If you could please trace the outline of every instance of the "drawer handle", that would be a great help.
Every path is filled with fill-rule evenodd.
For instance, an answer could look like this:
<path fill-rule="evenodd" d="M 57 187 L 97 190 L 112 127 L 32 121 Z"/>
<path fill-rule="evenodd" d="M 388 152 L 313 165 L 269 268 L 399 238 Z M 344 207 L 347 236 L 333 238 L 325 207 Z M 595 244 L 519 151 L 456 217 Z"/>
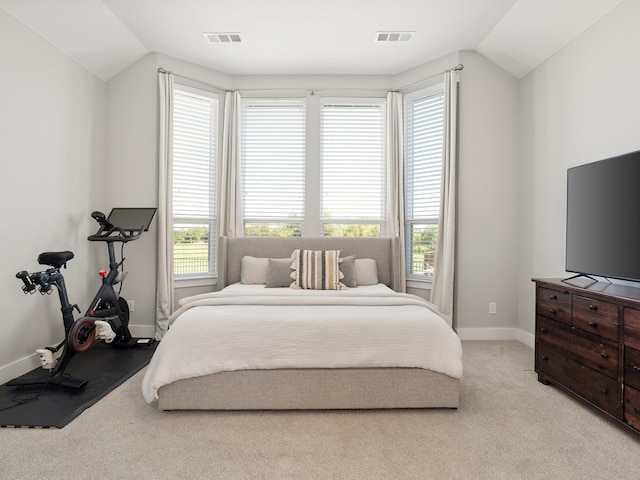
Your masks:
<path fill-rule="evenodd" d="M 633 407 L 633 409 L 636 414 L 640 414 L 640 407 Z"/>
<path fill-rule="evenodd" d="M 550 294 L 549 297 L 552 300 L 556 300 L 557 298 L 558 297 L 554 294 Z"/>
<path fill-rule="evenodd" d="M 588 310 L 597 311 L 597 305 L 590 304 L 588 307 L 590 309 Z"/>
<path fill-rule="evenodd" d="M 597 327 L 597 324 L 593 322 L 589 321 L 588 324 L 590 327 L 595 328 Z"/>
<path fill-rule="evenodd" d="M 555 315 L 557 312 L 557 310 L 553 308 L 551 308 L 550 310 L 549 308 L 549 313 Z"/>
<path fill-rule="evenodd" d="M 600 391 L 602 394 L 607 394 L 607 389 L 603 388 L 601 388 Z"/>
<path fill-rule="evenodd" d="M 541 355 L 541 360 L 545 361 L 549 360 L 547 359 L 549 358 L 543 355 L 542 357 Z"/>
<path fill-rule="evenodd" d="M 608 356 L 605 352 L 601 352 L 600 354 L 601 358 L 606 359 L 604 358 L 608 358 Z"/>
<path fill-rule="evenodd" d="M 540 333 L 548 333 L 548 330 L 546 328 L 542 327 L 541 327 L 540 331 L 542 332 Z"/>
<path fill-rule="evenodd" d="M 640 366 L 634 365 L 633 364 L 632 368 L 634 371 L 639 372 L 640 372 Z"/>

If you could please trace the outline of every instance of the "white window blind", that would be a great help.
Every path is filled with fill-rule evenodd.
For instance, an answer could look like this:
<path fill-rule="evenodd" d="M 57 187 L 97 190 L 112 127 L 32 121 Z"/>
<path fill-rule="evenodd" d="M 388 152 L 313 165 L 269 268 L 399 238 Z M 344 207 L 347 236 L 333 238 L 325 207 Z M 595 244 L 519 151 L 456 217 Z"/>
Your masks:
<path fill-rule="evenodd" d="M 385 144 L 385 99 L 362 100 L 342 102 L 334 100 L 324 100 L 321 105 L 321 149 L 320 153 L 321 169 L 321 219 L 324 236 L 380 236 L 384 234 L 386 195 Z"/>
<path fill-rule="evenodd" d="M 217 237 L 216 226 L 216 182 L 218 131 L 218 100 L 216 94 L 194 93 L 193 89 L 176 84 L 174 91 L 173 137 L 173 205 L 174 241 L 174 274 L 179 275 L 198 275 L 215 273 L 215 241 Z"/>
<path fill-rule="evenodd" d="M 305 201 L 305 137 L 306 115 L 305 100 L 297 98 L 273 99 L 247 98 L 242 100 L 241 152 L 242 174 L 243 212 L 245 228 L 245 235 L 300 236 L 303 229 Z"/>
<path fill-rule="evenodd" d="M 444 92 L 440 88 L 435 92 L 406 96 L 405 101 L 406 122 L 405 127 L 405 213 L 407 252 L 407 275 L 412 276 L 429 276 L 433 274 L 433 263 L 436 248 L 438 219 L 439 215 L 443 149 L 444 117 Z"/>

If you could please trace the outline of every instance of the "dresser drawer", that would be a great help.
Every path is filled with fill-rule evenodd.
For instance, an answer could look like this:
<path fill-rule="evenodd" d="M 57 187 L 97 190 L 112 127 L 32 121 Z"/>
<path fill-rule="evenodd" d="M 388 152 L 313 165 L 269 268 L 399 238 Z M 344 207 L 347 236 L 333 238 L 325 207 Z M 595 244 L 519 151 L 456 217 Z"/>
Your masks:
<path fill-rule="evenodd" d="M 565 323 L 570 324 L 571 320 L 571 297 L 568 293 L 542 287 L 537 288 L 537 302 L 536 306 L 537 314 Z"/>
<path fill-rule="evenodd" d="M 618 378 L 618 346 L 596 336 L 583 333 L 577 334 L 576 329 L 538 316 L 537 321 L 537 339 L 562 354 L 574 360 L 582 363 L 613 378 Z"/>
<path fill-rule="evenodd" d="M 625 385 L 630 385 L 640 390 L 640 350 L 632 349 L 634 348 L 625 347 L 624 356 L 624 381 Z"/>
<path fill-rule="evenodd" d="M 640 310 L 625 308 L 624 313 L 624 344 L 640 350 Z"/>
<path fill-rule="evenodd" d="M 630 387 L 625 387 L 624 416 L 625 423 L 632 426 L 637 430 L 640 430 L 640 391 Z"/>
<path fill-rule="evenodd" d="M 640 331 L 640 310 L 629 308 L 625 308 L 624 315 L 624 325 L 634 329 Z"/>
<path fill-rule="evenodd" d="M 572 323 L 576 328 L 607 338 L 614 341 L 618 341 L 618 306 L 613 304 L 579 296 L 573 296 L 572 313 L 573 311 Z"/>
<path fill-rule="evenodd" d="M 572 327 L 562 323 L 554 321 L 539 315 L 536 319 L 536 338 L 537 342 L 542 342 L 551 347 L 566 355 L 571 351 L 573 347 L 572 344 L 574 335 Z"/>
<path fill-rule="evenodd" d="M 625 326 L 624 329 L 624 345 L 640 350 L 640 330 L 635 330 Z"/>
<path fill-rule="evenodd" d="M 539 344 L 536 353 L 536 364 L 539 373 L 564 386 L 575 393 L 608 413 L 619 418 L 620 394 L 617 380 L 566 357 L 543 344 Z"/>

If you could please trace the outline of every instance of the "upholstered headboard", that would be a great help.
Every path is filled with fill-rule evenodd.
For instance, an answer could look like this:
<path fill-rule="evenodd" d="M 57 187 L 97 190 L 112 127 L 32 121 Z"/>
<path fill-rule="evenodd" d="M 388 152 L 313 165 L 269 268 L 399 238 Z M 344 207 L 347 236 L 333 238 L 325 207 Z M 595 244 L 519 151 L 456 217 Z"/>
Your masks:
<path fill-rule="evenodd" d="M 397 291 L 401 291 L 400 282 L 400 255 L 399 240 L 395 238 L 364 238 L 308 237 L 295 238 L 287 237 L 246 237 L 240 238 L 220 237 L 218 245 L 218 290 L 230 284 L 239 282 L 241 273 L 241 260 L 245 255 L 263 258 L 289 258 L 295 249 L 332 250 L 340 250 L 342 258 L 353 254 L 358 258 L 371 258 L 376 260 L 378 271 L 378 280 Z"/>

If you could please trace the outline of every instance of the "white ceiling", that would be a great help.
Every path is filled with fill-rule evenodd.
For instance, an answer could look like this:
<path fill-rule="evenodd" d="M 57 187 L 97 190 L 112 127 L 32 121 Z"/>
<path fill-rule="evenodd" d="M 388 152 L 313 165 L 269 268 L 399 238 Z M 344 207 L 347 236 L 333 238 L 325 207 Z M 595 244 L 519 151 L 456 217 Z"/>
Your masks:
<path fill-rule="evenodd" d="M 155 52 L 174 57 L 231 75 L 297 75 L 330 74 L 394 75 L 461 50 L 476 50 L 520 79 L 624 0 L 0 0 L 0 6 L 103 80 L 107 80 L 149 52 Z M 416 31 L 413 40 L 405 43 L 378 43 L 374 41 L 376 31 Z M 241 43 L 208 44 L 203 32 L 239 32 L 243 38 Z"/>

